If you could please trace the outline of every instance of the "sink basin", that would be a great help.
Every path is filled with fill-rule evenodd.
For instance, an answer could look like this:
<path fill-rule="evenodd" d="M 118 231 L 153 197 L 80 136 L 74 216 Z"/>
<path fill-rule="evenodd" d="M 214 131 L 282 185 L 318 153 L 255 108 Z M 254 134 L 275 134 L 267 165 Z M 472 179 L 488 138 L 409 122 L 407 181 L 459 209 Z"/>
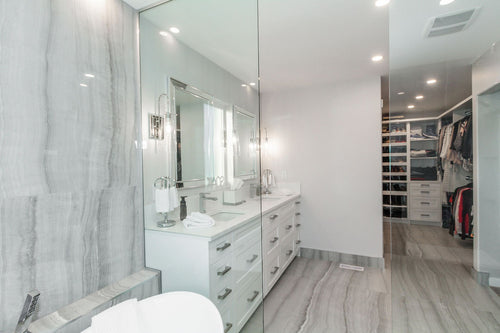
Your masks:
<path fill-rule="evenodd" d="M 245 213 L 233 212 L 219 212 L 210 216 L 216 221 L 229 221 L 235 218 L 244 214 Z"/>

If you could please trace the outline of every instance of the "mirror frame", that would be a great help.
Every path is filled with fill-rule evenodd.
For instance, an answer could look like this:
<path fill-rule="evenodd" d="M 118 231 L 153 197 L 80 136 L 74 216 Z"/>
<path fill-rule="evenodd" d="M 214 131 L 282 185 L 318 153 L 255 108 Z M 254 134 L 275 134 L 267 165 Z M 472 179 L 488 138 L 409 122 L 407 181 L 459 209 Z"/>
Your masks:
<path fill-rule="evenodd" d="M 232 120 L 233 131 L 235 131 L 236 115 L 238 113 L 253 119 L 254 126 L 253 131 L 253 135 L 257 146 L 260 145 L 260 139 L 258 134 L 257 136 L 258 129 L 258 125 L 256 115 L 240 107 L 233 105 L 233 113 Z M 244 174 L 238 175 L 236 173 L 236 154 L 233 154 L 233 178 L 239 178 L 243 180 L 251 180 L 257 178 L 257 159 L 258 151 L 256 148 L 255 154 L 255 158 L 253 162 L 253 173 Z M 234 152 L 234 147 L 233 150 Z"/>
<path fill-rule="evenodd" d="M 227 131 L 227 126 L 226 111 L 231 109 L 232 105 L 217 98 L 197 88 L 182 82 L 172 77 L 168 77 L 168 83 L 170 99 L 170 111 L 169 113 L 172 118 L 172 141 L 169 146 L 172 150 L 169 156 L 172 162 L 176 163 L 174 169 L 171 164 L 172 175 L 178 189 L 191 189 L 205 187 L 214 186 L 215 179 L 211 179 L 205 175 L 205 177 L 201 179 L 184 179 L 179 181 L 177 178 L 177 148 L 178 144 L 177 137 L 177 115 L 175 93 L 175 89 L 180 89 L 196 97 L 204 100 L 211 105 L 220 106 L 223 111 L 224 133 L 224 137 L 226 138 L 225 132 Z M 224 142 L 224 179 L 223 186 L 227 179 L 227 155 L 226 142 Z"/>

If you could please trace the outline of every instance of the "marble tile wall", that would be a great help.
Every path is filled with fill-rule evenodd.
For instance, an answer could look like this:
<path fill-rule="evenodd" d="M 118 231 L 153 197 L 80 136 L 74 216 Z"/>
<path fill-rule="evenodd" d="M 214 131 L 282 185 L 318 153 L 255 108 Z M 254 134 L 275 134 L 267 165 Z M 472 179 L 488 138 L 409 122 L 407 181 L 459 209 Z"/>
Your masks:
<path fill-rule="evenodd" d="M 142 198 L 141 153 L 134 144 L 140 137 L 140 121 L 137 64 L 137 12 L 118 0 L 0 0 L 0 332 L 12 331 L 20 313 L 26 292 L 35 288 L 41 291 L 39 317 L 49 313 L 144 268 Z"/>

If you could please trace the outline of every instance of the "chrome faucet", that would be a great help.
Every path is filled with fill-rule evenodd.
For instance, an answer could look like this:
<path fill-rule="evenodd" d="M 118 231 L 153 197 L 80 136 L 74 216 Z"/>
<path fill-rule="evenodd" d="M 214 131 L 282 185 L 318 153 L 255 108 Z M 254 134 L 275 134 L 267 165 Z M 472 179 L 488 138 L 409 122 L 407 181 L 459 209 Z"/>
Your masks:
<path fill-rule="evenodd" d="M 205 196 L 211 193 L 205 193 L 203 192 L 199 194 L 199 211 L 202 213 L 206 213 L 205 200 L 209 200 L 216 201 L 218 200 L 217 197 L 209 197 Z"/>

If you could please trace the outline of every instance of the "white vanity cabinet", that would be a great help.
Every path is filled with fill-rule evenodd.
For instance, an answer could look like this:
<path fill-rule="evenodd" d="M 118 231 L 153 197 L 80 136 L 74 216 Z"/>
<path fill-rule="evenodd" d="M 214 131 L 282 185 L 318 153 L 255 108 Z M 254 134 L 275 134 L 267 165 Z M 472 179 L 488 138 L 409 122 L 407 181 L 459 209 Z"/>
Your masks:
<path fill-rule="evenodd" d="M 260 217 L 239 226 L 230 232 L 212 239 L 152 230 L 146 230 L 146 267 L 162 270 L 162 288 L 163 292 L 186 290 L 201 294 L 209 298 L 218 308 L 224 321 L 226 333 L 237 333 L 242 328 L 262 301 L 261 268 L 262 270 L 261 231 Z"/>
<path fill-rule="evenodd" d="M 269 292 L 291 262 L 298 253 L 300 248 L 300 230 L 301 226 L 300 219 L 300 198 L 296 199 L 268 212 L 263 215 L 262 227 L 263 240 L 262 238 L 263 256 L 263 274 L 264 296 Z"/>

